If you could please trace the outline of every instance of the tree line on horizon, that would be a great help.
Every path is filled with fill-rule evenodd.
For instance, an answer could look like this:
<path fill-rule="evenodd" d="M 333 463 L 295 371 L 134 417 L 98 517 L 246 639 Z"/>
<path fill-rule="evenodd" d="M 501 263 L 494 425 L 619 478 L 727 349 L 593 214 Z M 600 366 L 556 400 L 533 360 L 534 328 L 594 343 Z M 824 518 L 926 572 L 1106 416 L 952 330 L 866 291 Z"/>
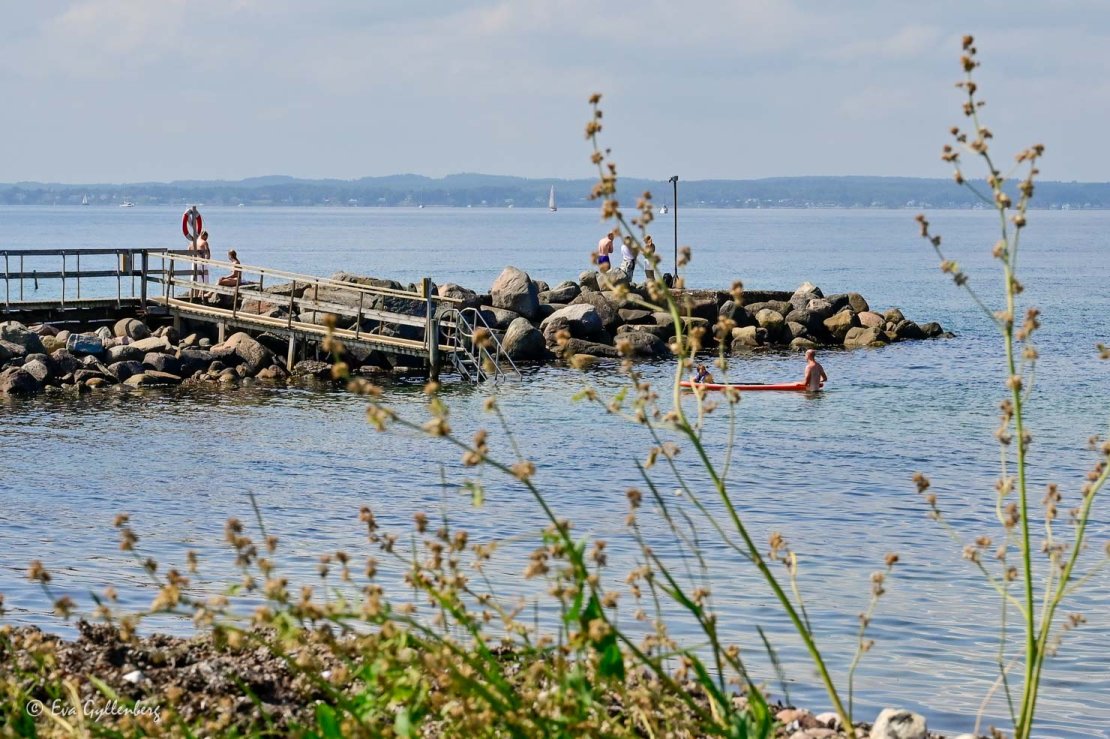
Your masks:
<path fill-rule="evenodd" d="M 589 180 L 533 179 L 492 175 L 462 174 L 439 178 L 405 175 L 344 180 L 313 180 L 279 176 L 252 178 L 239 181 L 181 181 L 165 183 L 96 184 L 0 183 L 0 205 L 80 205 L 86 198 L 89 205 L 118 205 L 126 200 L 142 206 L 202 203 L 209 205 L 395 207 L 547 207 L 551 188 L 555 188 L 558 208 L 591 207 Z M 856 208 L 973 208 L 978 202 L 968 191 L 951 187 L 951 180 L 901 177 L 831 176 L 827 177 L 783 177 L 752 180 L 695 180 L 678 182 L 678 207 L 755 208 L 841 207 Z M 1040 182 L 1037 189 L 1041 209 L 1100 209 L 1110 207 L 1110 183 Z M 651 191 L 656 202 L 673 208 L 673 191 L 670 182 L 641 179 L 622 179 L 625 200 L 632 201 L 642 192 Z"/>

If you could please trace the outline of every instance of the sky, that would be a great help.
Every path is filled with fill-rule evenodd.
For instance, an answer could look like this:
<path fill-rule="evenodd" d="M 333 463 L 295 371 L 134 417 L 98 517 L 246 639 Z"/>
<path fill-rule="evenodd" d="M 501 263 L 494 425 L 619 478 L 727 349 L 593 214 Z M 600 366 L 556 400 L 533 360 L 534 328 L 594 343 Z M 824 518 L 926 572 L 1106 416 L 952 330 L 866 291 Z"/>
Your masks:
<path fill-rule="evenodd" d="M 576 179 L 593 176 L 584 134 L 590 93 L 603 93 L 604 139 L 623 175 L 649 178 L 734 179 L 811 175 L 949 176 L 951 169 L 938 158 L 950 125 L 962 123 L 959 50 L 961 35 L 974 33 L 983 63 L 978 75 L 995 148 L 1006 157 L 1035 142 L 1047 146 L 1042 177 L 1053 180 L 1110 181 L 1110 0 L 1095 0 L 318 0 L 39 0 L 4 3 L 4 42 L 0 46 L 0 98 L 7 103 L 0 124 L 0 182 L 99 183 L 241 178 L 274 174 L 343 179 L 404 173 L 438 176 L 461 172 Z"/>

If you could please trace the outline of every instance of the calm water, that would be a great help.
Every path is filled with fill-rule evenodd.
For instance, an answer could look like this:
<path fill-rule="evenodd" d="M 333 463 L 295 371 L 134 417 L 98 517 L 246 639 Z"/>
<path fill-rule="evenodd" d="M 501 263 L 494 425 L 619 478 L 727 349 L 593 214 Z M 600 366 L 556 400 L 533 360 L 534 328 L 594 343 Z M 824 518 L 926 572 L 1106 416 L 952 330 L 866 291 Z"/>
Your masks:
<path fill-rule="evenodd" d="M 857 677 L 857 705 L 865 717 L 887 704 L 925 712 L 934 728 L 967 731 L 996 672 L 998 599 L 961 558 L 959 548 L 927 518 L 909 478 L 925 470 L 962 535 L 994 534 L 992 490 L 998 450 L 991 436 L 1002 391 L 999 345 L 985 319 L 941 276 L 908 211 L 680 211 L 680 239 L 696 248 L 688 279 L 693 286 L 726 288 L 737 277 L 750 287 L 792 289 L 806 279 L 831 292 L 858 290 L 879 310 L 895 305 L 916 320 L 938 320 L 958 338 L 823 355 L 830 386 L 820 398 L 751 393 L 737 408 L 737 453 L 728 477 L 736 500 L 760 541 L 780 530 L 800 554 L 807 606 L 836 674 L 842 677 L 854 649 L 856 614 L 867 605 L 868 576 L 891 550 L 903 558 L 870 633 L 877 643 Z M 199 549 L 215 590 L 223 579 L 222 526 L 228 516 L 254 521 L 246 494 L 258 496 L 270 528 L 282 537 L 282 567 L 300 581 L 313 582 L 316 554 L 364 549 L 356 511 L 369 503 L 387 528 L 406 530 L 414 510 L 447 510 L 454 523 L 481 538 L 514 538 L 494 560 L 511 594 L 543 520 L 523 490 L 485 474 L 489 502 L 475 511 L 458 487 L 467 476 L 454 450 L 408 433 L 377 434 L 365 422 L 362 401 L 332 390 L 251 388 L 165 391 L 134 398 L 107 393 L 70 400 L 37 399 L 0 405 L 0 585 L 13 621 L 69 632 L 49 615 L 45 597 L 21 578 L 30 559 L 42 559 L 55 574 L 56 589 L 88 604 L 87 592 L 122 582 L 124 603 L 144 604 L 152 597 L 137 566 L 119 553 L 111 523 L 116 512 L 129 511 L 144 551 L 168 565 Z M 552 283 L 577 276 L 603 229 L 592 211 L 202 208 L 215 252 L 236 247 L 243 261 L 316 274 L 344 270 L 413 281 L 425 275 L 485 290 L 504 264 L 514 264 Z M 1094 343 L 1110 339 L 1108 212 L 1035 212 L 1027 229 L 1023 268 L 1029 301 L 1045 310 L 1033 421 L 1035 498 L 1048 480 L 1059 480 L 1072 501 L 1090 459 L 1087 436 L 1106 429 L 1110 365 L 1095 358 Z M 450 387 L 453 426 L 465 436 L 490 421 L 480 408 L 487 394 L 496 393 L 557 512 L 610 543 L 614 582 L 631 566 L 635 551 L 622 530 L 626 488 L 639 482 L 630 461 L 643 457 L 650 442 L 640 430 L 569 399 L 587 383 L 613 393 L 622 380 L 604 363 L 586 374 L 547 368 L 498 388 Z M 1104 572 L 1066 608 L 1089 618 L 1049 664 L 1038 736 L 1105 736 L 1110 720 L 1110 579 Z M 41 208 L 0 208 L 0 248 L 183 246 L 177 209 Z M 820 709 L 827 702 L 759 580 L 725 551 L 709 551 L 726 630 L 762 666 L 754 623 L 767 627 L 788 666 L 793 700 Z M 988 300 L 999 294 L 989 255 L 993 219 L 987 212 L 937 212 L 930 219 Z M 738 360 L 735 377 L 766 382 L 801 376 L 802 362 L 796 355 L 768 355 Z M 417 386 L 395 385 L 386 396 L 406 417 L 420 418 L 424 402 Z M 705 428 L 706 443 L 720 457 L 726 444 L 728 419 L 714 415 Z M 1093 531 L 1092 562 L 1110 533 L 1104 504 Z M 666 216 L 655 230 L 664 255 L 670 255 L 671 221 Z M 651 380 L 666 381 L 672 368 L 663 363 L 642 367 Z M 670 538 L 652 529 L 658 551 L 673 552 Z M 1005 704 L 995 700 L 988 715 L 998 721 Z M 184 630 L 185 624 L 164 621 L 159 628 Z M 495 433 L 495 451 L 507 443 Z"/>

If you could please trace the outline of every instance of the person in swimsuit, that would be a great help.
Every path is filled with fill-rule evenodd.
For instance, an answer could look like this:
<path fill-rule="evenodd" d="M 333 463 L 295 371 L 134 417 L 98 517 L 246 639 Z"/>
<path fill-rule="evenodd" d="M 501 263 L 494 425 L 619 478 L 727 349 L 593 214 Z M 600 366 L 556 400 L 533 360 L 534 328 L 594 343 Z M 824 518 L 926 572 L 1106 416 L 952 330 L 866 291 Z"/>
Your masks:
<path fill-rule="evenodd" d="M 809 349 L 805 354 L 807 362 L 803 381 L 808 392 L 817 392 L 821 390 L 822 383 L 827 382 L 827 376 L 821 364 L 816 361 L 815 356 L 815 350 Z"/>
<path fill-rule="evenodd" d="M 608 272 L 611 267 L 610 255 L 612 255 L 615 232 L 610 232 L 599 241 L 597 252 L 597 261 L 598 267 L 601 272 Z"/>
<path fill-rule="evenodd" d="M 652 283 L 656 278 L 652 256 L 655 254 L 655 247 L 651 235 L 646 235 L 644 242 L 643 249 L 645 256 L 645 280 Z"/>
<path fill-rule="evenodd" d="M 704 384 L 702 383 L 714 384 L 715 381 L 712 375 L 707 368 L 705 364 L 698 364 L 696 370 L 696 372 L 693 378 L 693 383 Z"/>
<path fill-rule="evenodd" d="M 222 286 L 229 286 L 233 287 L 240 284 L 242 278 L 240 264 L 235 250 L 228 251 L 228 259 L 233 265 L 233 271 L 228 275 L 219 278 L 218 284 Z"/>

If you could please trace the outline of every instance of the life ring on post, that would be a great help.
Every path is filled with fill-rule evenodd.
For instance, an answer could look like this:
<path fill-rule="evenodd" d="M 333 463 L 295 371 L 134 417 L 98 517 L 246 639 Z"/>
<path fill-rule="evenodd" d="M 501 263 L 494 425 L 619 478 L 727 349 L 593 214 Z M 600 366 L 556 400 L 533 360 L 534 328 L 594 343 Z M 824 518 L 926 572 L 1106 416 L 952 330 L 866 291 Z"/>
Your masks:
<path fill-rule="evenodd" d="M 195 206 L 185 211 L 182 217 L 182 232 L 186 239 L 195 242 L 203 230 L 203 221 L 200 213 Z"/>

